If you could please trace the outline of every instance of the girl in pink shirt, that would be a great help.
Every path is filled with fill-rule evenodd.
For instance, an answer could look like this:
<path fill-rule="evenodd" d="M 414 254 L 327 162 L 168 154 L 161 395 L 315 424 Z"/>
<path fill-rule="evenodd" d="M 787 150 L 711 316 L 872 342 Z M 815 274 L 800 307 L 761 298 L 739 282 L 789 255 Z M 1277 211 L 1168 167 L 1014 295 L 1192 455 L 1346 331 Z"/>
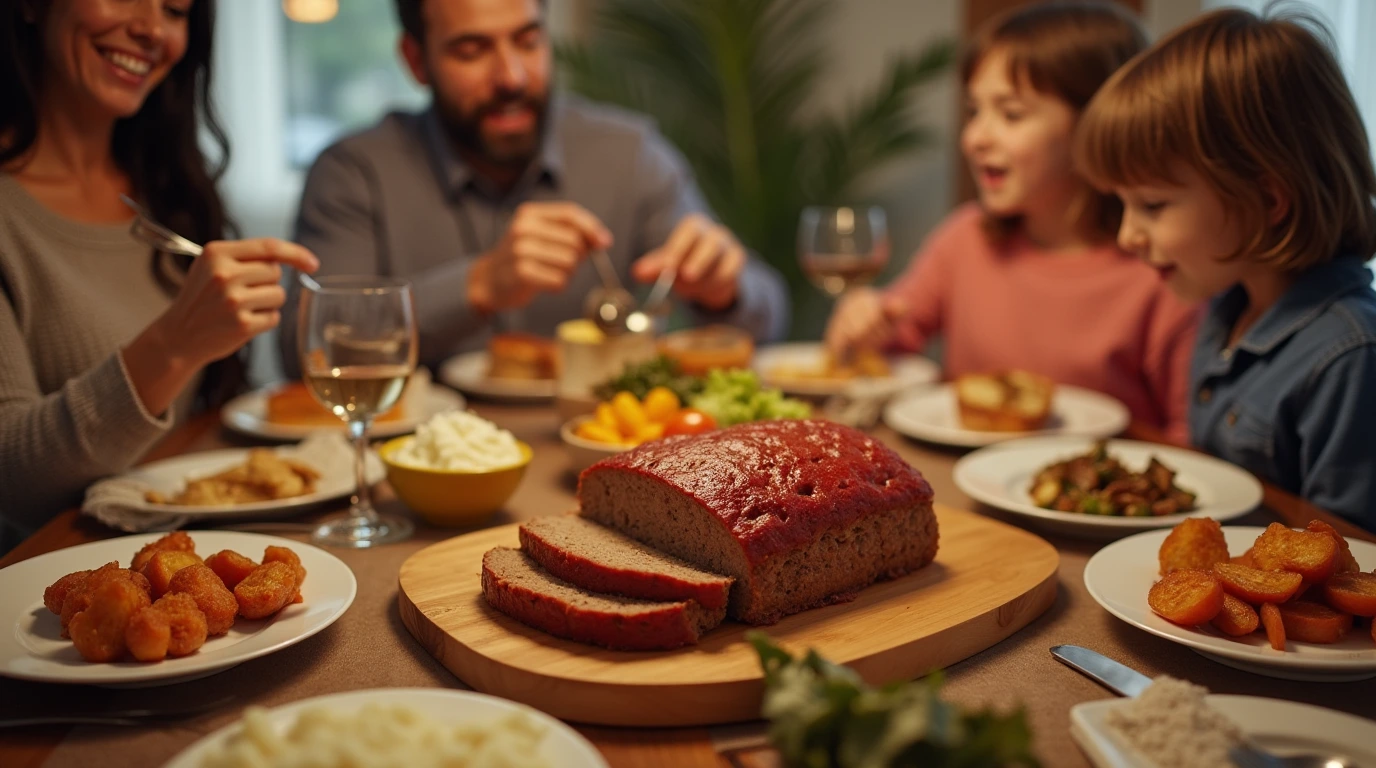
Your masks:
<path fill-rule="evenodd" d="M 946 376 L 1020 368 L 1046 375 L 1061 383 L 1094 389 L 1122 400 L 1135 418 L 1184 443 L 1190 357 L 1198 318 L 1198 309 L 1175 298 L 1150 267 L 1116 247 L 1115 237 L 1122 208 L 1114 196 L 1097 193 L 1072 169 L 1071 148 L 1077 117 L 1101 84 L 1120 66 L 1146 46 L 1138 23 L 1115 4 L 1080 2 L 1019 8 L 994 20 L 976 35 L 962 66 L 969 116 L 961 137 L 962 150 L 977 184 L 979 203 L 960 207 L 931 235 L 904 274 L 885 290 L 853 290 L 838 305 L 826 332 L 827 347 L 839 354 L 859 346 L 894 345 L 917 350 L 938 334 L 944 337 Z"/>

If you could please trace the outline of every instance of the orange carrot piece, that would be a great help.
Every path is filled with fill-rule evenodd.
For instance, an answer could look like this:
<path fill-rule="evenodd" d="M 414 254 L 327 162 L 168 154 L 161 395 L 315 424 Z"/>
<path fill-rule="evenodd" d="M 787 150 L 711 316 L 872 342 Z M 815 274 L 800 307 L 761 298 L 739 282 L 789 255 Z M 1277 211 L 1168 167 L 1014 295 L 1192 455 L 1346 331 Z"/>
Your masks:
<path fill-rule="evenodd" d="M 1214 618 L 1211 623 L 1224 634 L 1235 637 L 1245 636 L 1251 634 L 1258 628 L 1260 620 L 1255 608 L 1231 594 L 1225 594 L 1223 608 Z"/>
<path fill-rule="evenodd" d="M 1221 582 L 1226 592 L 1252 605 L 1258 605 L 1269 602 L 1279 604 L 1292 598 L 1301 587 L 1302 578 L 1299 574 L 1283 571 L 1264 571 L 1249 567 L 1230 563 L 1218 563 L 1213 566 L 1213 573 Z"/>
<path fill-rule="evenodd" d="M 1376 574 L 1369 574 L 1358 572 L 1349 572 L 1335 575 L 1324 584 L 1322 589 L 1325 603 L 1340 612 L 1367 617 L 1376 616 Z"/>
<path fill-rule="evenodd" d="M 1266 603 L 1261 606 L 1259 613 L 1260 621 L 1265 630 L 1270 646 L 1276 651 L 1284 651 L 1286 643 L 1286 630 L 1278 606 L 1271 603 Z"/>
<path fill-rule="evenodd" d="M 1222 610 L 1225 594 L 1219 580 L 1209 571 L 1188 569 L 1172 571 L 1151 587 L 1148 596 L 1148 603 L 1153 611 L 1167 620 L 1183 626 L 1194 626 L 1209 622 Z"/>
<path fill-rule="evenodd" d="M 1279 605 L 1278 609 L 1282 620 L 1287 638 L 1297 641 L 1324 644 L 1331 644 L 1340 641 L 1354 625 L 1352 615 L 1335 610 L 1325 605 L 1308 602 L 1294 602 Z"/>

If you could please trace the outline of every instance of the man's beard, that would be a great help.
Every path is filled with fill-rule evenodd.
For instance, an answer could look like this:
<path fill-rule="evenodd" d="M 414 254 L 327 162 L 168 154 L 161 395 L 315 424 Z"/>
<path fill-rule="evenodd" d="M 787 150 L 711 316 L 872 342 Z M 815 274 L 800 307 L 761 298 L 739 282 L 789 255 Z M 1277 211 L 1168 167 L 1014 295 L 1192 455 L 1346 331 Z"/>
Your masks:
<path fill-rule="evenodd" d="M 524 91 L 501 93 L 466 114 L 456 105 L 446 103 L 436 95 L 437 112 L 450 140 L 460 151 L 497 166 L 509 168 L 523 168 L 531 162 L 539 151 L 546 126 L 547 96 L 534 96 Z M 514 104 L 524 106 L 535 115 L 533 131 L 517 136 L 507 136 L 491 141 L 483 135 L 481 126 L 484 118 Z"/>

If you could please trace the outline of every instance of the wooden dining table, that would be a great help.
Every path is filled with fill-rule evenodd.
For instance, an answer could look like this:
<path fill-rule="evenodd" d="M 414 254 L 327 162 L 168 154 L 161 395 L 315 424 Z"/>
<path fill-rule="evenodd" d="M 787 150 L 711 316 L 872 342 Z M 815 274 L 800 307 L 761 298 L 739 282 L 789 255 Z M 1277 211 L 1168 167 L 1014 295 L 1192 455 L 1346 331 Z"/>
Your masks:
<path fill-rule="evenodd" d="M 424 547 L 467 531 L 431 527 L 419 522 L 414 539 L 377 548 L 330 550 L 352 569 L 359 583 L 356 601 L 334 625 L 305 641 L 206 678 L 159 687 L 120 689 L 0 679 L 0 716 L 90 713 L 145 706 L 190 708 L 229 696 L 228 702 L 203 714 L 132 726 L 53 726 L 0 730 L 0 767 L 75 766 L 146 768 L 163 764 L 196 740 L 236 720 L 247 705 L 271 707 L 319 695 L 356 690 L 393 687 L 468 688 L 410 637 L 397 612 L 397 579 L 402 562 Z M 1070 736 L 1070 708 L 1078 703 L 1112 697 L 1109 692 L 1054 660 L 1049 647 L 1067 642 L 1092 648 L 1146 673 L 1188 679 L 1218 693 L 1276 697 L 1376 718 L 1372 681 L 1341 683 L 1292 682 L 1236 670 L 1124 623 L 1103 610 L 1088 594 L 1082 580 L 1086 562 L 1105 542 L 1042 534 L 1060 553 L 1058 597 L 1046 613 L 1004 641 L 946 669 L 943 695 L 967 708 L 1025 709 L 1033 732 L 1035 752 L 1045 766 L 1085 766 L 1089 764 Z M 765 723 L 758 721 L 717 727 L 619 728 L 572 723 L 615 768 L 650 766 L 779 766 L 778 754 L 767 746 Z M 576 478 L 558 437 L 558 417 L 552 407 L 474 402 L 471 408 L 533 446 L 535 456 L 515 496 L 488 524 L 498 525 L 573 509 Z M 954 485 L 953 466 L 962 453 L 909 440 L 880 425 L 871 431 L 927 476 L 939 502 L 1016 524 L 1011 516 L 973 502 Z M 0 560 L 1 567 L 62 548 L 121 535 L 73 509 L 62 513 Z M 217 414 L 206 414 L 173 431 L 145 460 L 154 460 L 196 451 L 253 445 L 253 440 L 222 429 Z M 1262 525 L 1278 520 L 1299 528 L 1315 517 L 1329 522 L 1349 536 L 1376 541 L 1371 535 L 1280 490 L 1268 486 L 1263 507 L 1232 523 Z M 376 491 L 379 506 L 388 511 L 406 511 L 384 482 Z M 301 515 L 300 523 L 340 510 L 342 501 Z M 1129 437 L 1160 439 L 1153 431 L 1134 424 Z M 281 532 L 282 536 L 307 541 L 305 532 Z"/>

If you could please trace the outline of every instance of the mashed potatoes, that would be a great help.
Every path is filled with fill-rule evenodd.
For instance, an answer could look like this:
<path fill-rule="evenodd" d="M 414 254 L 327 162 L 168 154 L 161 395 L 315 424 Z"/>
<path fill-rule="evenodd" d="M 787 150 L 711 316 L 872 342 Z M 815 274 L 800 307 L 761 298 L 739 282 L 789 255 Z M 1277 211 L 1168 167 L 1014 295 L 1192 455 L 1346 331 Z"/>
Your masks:
<path fill-rule="evenodd" d="M 417 428 L 414 438 L 403 446 L 391 457 L 398 464 L 424 469 L 476 472 L 506 467 L 519 463 L 523 457 L 517 442 L 511 433 L 470 412 L 457 410 L 436 415 Z"/>
<path fill-rule="evenodd" d="M 321 706 L 304 709 L 287 732 L 278 733 L 265 709 L 252 706 L 245 711 L 242 728 L 228 739 L 222 747 L 203 758 L 202 768 L 515 768 L 543 768 L 549 764 L 540 756 L 538 746 L 544 735 L 544 728 L 519 712 L 498 721 L 446 726 L 411 708 L 395 705 L 368 704 L 354 713 L 343 713 Z"/>

